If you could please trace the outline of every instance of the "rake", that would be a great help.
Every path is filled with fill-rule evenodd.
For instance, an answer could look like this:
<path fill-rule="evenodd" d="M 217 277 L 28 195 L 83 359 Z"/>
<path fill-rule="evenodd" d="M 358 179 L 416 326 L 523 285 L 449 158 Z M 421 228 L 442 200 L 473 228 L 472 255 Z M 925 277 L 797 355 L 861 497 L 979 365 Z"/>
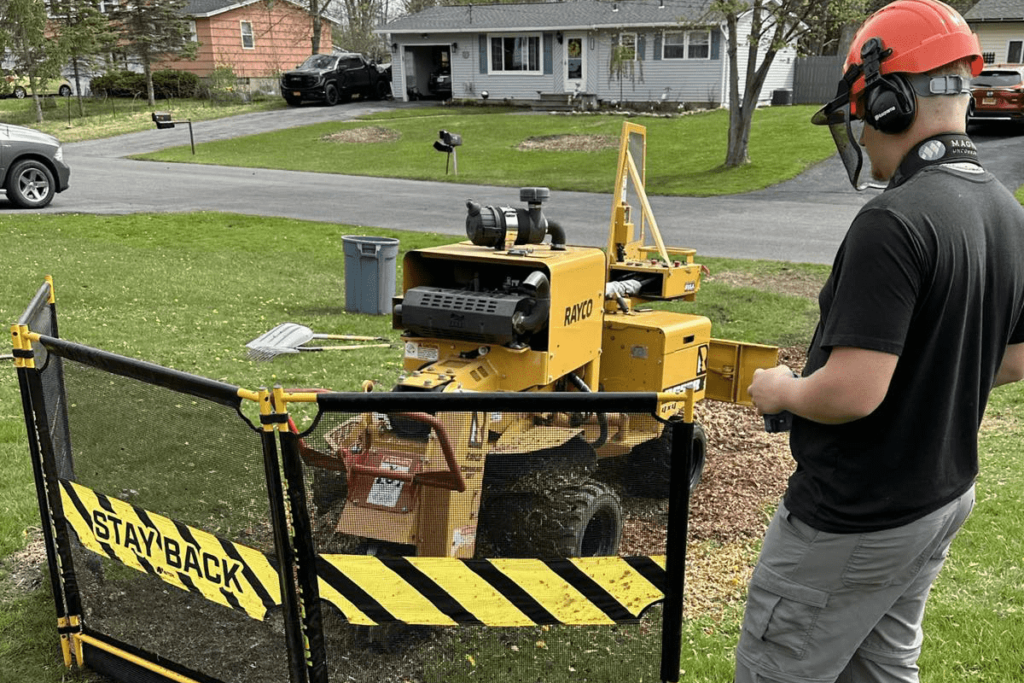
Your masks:
<path fill-rule="evenodd" d="M 278 355 L 298 353 L 302 351 L 355 350 L 367 348 L 389 348 L 392 344 L 372 344 L 307 347 L 302 345 L 314 339 L 326 339 L 350 341 L 387 341 L 382 337 L 314 333 L 312 329 L 295 323 L 283 323 L 247 343 L 248 355 L 251 359 L 265 361 L 270 360 Z"/>

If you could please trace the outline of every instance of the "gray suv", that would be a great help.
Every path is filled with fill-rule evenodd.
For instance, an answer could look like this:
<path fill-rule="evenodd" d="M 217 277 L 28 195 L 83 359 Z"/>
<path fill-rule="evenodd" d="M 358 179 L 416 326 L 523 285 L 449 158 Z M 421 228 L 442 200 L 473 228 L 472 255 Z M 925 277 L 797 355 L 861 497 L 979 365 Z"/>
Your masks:
<path fill-rule="evenodd" d="M 42 208 L 49 204 L 56 193 L 66 190 L 69 186 L 70 168 L 63 162 L 63 150 L 58 138 L 29 128 L 0 123 L 0 189 L 5 190 L 9 201 L 21 208 Z"/>

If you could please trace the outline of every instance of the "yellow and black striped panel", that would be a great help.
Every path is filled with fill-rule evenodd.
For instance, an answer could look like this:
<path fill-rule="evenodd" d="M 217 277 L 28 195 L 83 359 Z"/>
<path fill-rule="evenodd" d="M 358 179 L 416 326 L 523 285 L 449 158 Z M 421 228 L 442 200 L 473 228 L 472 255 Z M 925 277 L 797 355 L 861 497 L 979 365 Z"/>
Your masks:
<path fill-rule="evenodd" d="M 221 539 L 208 533 L 104 495 L 70 481 L 60 480 L 63 505 L 65 516 L 84 548 L 143 572 L 150 573 L 181 589 L 198 593 L 210 601 L 243 611 L 254 619 L 263 621 L 269 609 L 281 605 L 279 574 L 263 552 Z"/>
<path fill-rule="evenodd" d="M 419 557 L 378 557 L 334 554 L 317 556 L 320 597 L 336 606 L 353 625 L 375 625 L 392 622 L 432 626 L 481 625 L 499 627 L 554 624 L 601 625 L 637 622 L 644 609 L 664 598 L 665 556 L 595 557 L 548 560 L 528 559 L 462 559 Z"/>

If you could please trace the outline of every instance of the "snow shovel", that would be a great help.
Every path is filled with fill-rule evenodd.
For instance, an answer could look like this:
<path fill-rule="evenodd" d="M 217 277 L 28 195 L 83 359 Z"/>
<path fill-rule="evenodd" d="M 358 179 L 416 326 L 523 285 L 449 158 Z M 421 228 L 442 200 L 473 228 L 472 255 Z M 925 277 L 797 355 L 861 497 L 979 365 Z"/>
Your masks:
<path fill-rule="evenodd" d="M 296 352 L 301 347 L 305 350 L 312 350 L 313 347 L 302 347 L 302 345 L 314 339 L 333 339 L 349 341 L 385 341 L 382 337 L 346 335 L 316 334 L 310 328 L 294 323 L 283 323 L 246 344 L 249 351 L 249 356 L 253 358 L 267 360 L 279 354 Z M 344 350 L 349 350 L 362 347 L 340 346 L 338 347 L 314 347 L 320 349 L 338 348 Z"/>

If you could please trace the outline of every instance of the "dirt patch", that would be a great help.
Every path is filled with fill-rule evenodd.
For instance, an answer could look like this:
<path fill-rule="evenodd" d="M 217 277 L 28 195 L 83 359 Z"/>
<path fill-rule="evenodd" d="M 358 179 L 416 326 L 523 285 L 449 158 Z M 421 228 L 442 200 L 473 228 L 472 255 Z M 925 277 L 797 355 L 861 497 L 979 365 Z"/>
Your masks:
<path fill-rule="evenodd" d="M 0 566 L 0 600 L 5 601 L 30 593 L 41 585 L 43 577 L 43 568 L 46 563 L 46 553 L 45 546 L 40 530 L 36 528 L 31 528 L 26 531 L 29 539 L 25 548 L 5 558 Z"/>
<path fill-rule="evenodd" d="M 324 136 L 320 139 L 326 142 L 360 144 L 365 144 L 395 142 L 401 138 L 401 133 L 393 129 L 376 126 L 363 127 L 343 130 Z"/>
<path fill-rule="evenodd" d="M 750 287 L 760 291 L 781 294 L 799 296 L 811 299 L 816 299 L 822 287 L 823 283 L 819 277 L 797 271 L 788 271 L 762 276 L 740 272 L 724 271 L 719 273 L 714 273 L 703 278 L 706 283 L 717 282 L 734 287 Z"/>
<path fill-rule="evenodd" d="M 620 140 L 616 137 L 601 135 L 548 135 L 528 138 L 519 144 L 516 149 L 520 151 L 547 151 L 570 152 L 592 152 L 618 148 Z"/>
<path fill-rule="evenodd" d="M 794 466 L 788 447 L 788 434 L 769 434 L 763 430 L 763 420 L 753 408 L 705 400 L 695 408 L 695 418 L 704 427 L 708 442 L 706 463 L 701 483 L 692 497 L 688 528 L 690 544 L 695 544 L 688 554 L 685 611 L 689 617 L 707 614 L 717 616 L 727 606 L 743 599 L 752 568 L 753 543 L 762 537 L 769 520 L 768 513 L 781 497 Z M 667 501 L 648 499 L 625 499 L 626 516 L 620 555 L 664 553 L 668 510 Z M 780 361 L 799 373 L 807 357 L 802 347 L 780 349 Z"/>

